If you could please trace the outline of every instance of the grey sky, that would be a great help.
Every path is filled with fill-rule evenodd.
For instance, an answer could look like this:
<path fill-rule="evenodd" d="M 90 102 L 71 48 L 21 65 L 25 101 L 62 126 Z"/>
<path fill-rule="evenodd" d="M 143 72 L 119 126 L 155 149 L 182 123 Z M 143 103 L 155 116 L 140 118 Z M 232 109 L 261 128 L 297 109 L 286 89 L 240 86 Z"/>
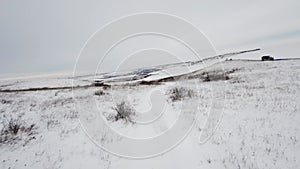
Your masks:
<path fill-rule="evenodd" d="M 197 0 L 193 1 L 158 0 L 118 1 L 85 1 L 67 0 L 63 1 L 59 0 L 46 1 L 40 0 L 0 0 L 0 56 L 1 60 L 0 65 L 0 74 L 40 73 L 66 71 L 72 71 L 78 54 L 85 42 L 94 32 L 107 23 L 123 16 L 141 12 L 160 12 L 172 14 L 184 18 L 195 25 L 206 34 L 216 48 L 218 53 L 243 49 L 259 47 L 263 49 L 262 53 L 268 53 L 282 57 L 300 57 L 300 24 L 299 20 L 300 16 L 300 1 L 296 0 L 264 0 L 244 1 L 246 0 L 210 1 L 201 1 Z"/>

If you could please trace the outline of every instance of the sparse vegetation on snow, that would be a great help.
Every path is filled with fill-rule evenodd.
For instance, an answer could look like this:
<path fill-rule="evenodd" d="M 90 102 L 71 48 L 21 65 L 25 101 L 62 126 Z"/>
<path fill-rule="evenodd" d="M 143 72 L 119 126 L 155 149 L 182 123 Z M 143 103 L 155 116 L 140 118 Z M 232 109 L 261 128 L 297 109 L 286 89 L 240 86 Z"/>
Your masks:
<path fill-rule="evenodd" d="M 121 102 L 117 104 L 113 108 L 117 114 L 114 115 L 109 118 L 110 119 L 114 121 L 124 120 L 125 122 L 129 122 L 134 123 L 133 118 L 133 117 L 135 114 L 135 110 L 130 107 L 130 105 L 124 101 Z"/>
<path fill-rule="evenodd" d="M 0 132 L 0 146 L 3 146 L 11 144 L 15 144 L 21 141 L 22 141 L 23 145 L 26 145 L 28 141 L 32 140 L 30 139 L 35 139 L 36 129 L 36 128 L 35 124 L 28 125 L 23 121 L 22 121 L 19 119 L 10 119 L 9 121 L 5 123 L 1 131 Z"/>
<path fill-rule="evenodd" d="M 161 164 L 165 168 L 218 168 L 222 169 L 241 168 L 253 169 L 260 168 L 267 168 L 271 169 L 284 168 L 290 169 L 299 168 L 299 142 L 300 82 L 300 60 L 294 60 L 267 62 L 255 61 L 233 60 L 222 65 L 218 64 L 196 71 L 191 74 L 179 74 L 184 78 L 173 78 L 183 84 L 174 87 L 174 80 L 159 81 L 162 75 L 157 74 L 143 78 L 146 83 L 141 84 L 123 80 L 129 78 L 121 76 L 114 77 L 114 81 L 108 80 L 104 83 L 111 86 L 107 90 L 102 86 L 79 87 L 73 90 L 60 87 L 70 83 L 70 78 L 56 80 L 50 79 L 36 79 L 20 81 L 1 81 L 0 104 L 0 157 L 1 161 L 0 168 L 22 168 L 26 166 L 32 168 L 93 168 L 97 167 L 114 169 L 121 168 L 159 168 Z M 99 132 L 96 127 L 98 123 L 98 118 L 105 114 L 108 119 L 108 124 L 125 135 L 129 133 L 134 138 L 139 132 L 145 137 L 151 135 L 158 135 L 166 131 L 174 122 L 169 119 L 177 119 L 177 113 L 183 110 L 183 120 L 190 120 L 187 116 L 194 111 L 188 107 L 192 105 L 198 105 L 198 120 L 185 139 L 179 146 L 174 148 L 170 153 L 166 153 L 156 158 L 150 158 L 146 160 L 130 160 L 112 155 L 95 145 L 83 130 L 81 124 L 83 119 L 90 125 L 94 133 L 87 133 L 91 137 Z M 204 144 L 197 144 L 200 133 L 204 131 L 203 124 L 209 115 L 211 105 L 220 100 L 224 101 L 224 107 L 218 105 L 214 108 L 223 112 L 220 124 L 213 136 Z M 158 116 L 159 124 L 151 126 L 145 130 L 139 130 L 139 122 L 131 123 L 138 120 L 140 108 L 146 108 L 144 112 L 157 112 L 153 107 L 162 100 L 167 102 L 162 106 L 169 116 Z M 112 137 L 109 132 L 102 132 L 100 141 L 110 146 L 123 141 L 118 137 Z M 225 98 L 214 95 L 213 88 L 223 87 L 225 83 Z M 160 92 L 163 94 L 151 95 L 146 95 L 151 90 Z M 76 79 L 76 83 L 88 86 L 87 82 Z M 27 88 L 41 88 L 37 91 L 23 90 Z M 82 107 L 76 108 L 77 103 L 81 103 Z M 91 115 L 87 115 L 82 112 L 91 112 Z M 44 86 L 52 89 L 43 90 Z M 156 85 L 149 85 L 154 81 Z M 186 106 L 182 108 L 181 103 Z M 203 78 L 208 75 L 207 79 Z"/>
<path fill-rule="evenodd" d="M 190 89 L 183 87 L 176 87 L 172 88 L 167 91 L 167 95 L 169 95 L 169 97 L 172 102 L 177 101 L 181 101 L 179 100 L 190 98 L 194 96 L 195 95 L 195 91 L 194 91 L 191 89 Z"/>

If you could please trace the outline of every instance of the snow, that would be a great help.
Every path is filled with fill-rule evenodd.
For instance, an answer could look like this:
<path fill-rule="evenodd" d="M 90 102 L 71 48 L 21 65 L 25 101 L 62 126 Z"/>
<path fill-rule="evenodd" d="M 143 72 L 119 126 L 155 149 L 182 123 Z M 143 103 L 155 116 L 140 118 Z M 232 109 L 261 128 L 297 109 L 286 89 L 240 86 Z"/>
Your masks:
<path fill-rule="evenodd" d="M 300 108 L 299 104 L 300 96 L 300 60 L 285 60 L 269 62 L 238 60 L 233 60 L 220 63 L 213 63 L 208 67 L 195 67 L 193 75 L 200 75 L 204 72 L 237 70 L 229 75 L 229 80 L 210 81 L 206 82 L 199 79 L 185 79 L 174 82 L 164 82 L 159 85 L 115 86 L 105 90 L 100 87 L 79 88 L 74 90 L 68 89 L 28 91 L 22 92 L 0 93 L 0 131 L 11 118 L 18 119 L 27 126 L 35 123 L 34 139 L 25 142 L 26 138 L 32 137 L 25 134 L 19 136 L 20 140 L 6 144 L 0 144 L 0 168 L 103 168 L 117 169 L 122 168 L 179 168 L 300 168 L 300 146 L 299 142 L 300 134 Z M 92 136 L 102 130 L 98 128 L 97 119 L 99 115 L 116 113 L 111 107 L 125 99 L 139 112 L 151 112 L 155 113 L 160 110 L 152 110 L 153 107 L 164 107 L 164 112 L 160 119 L 155 123 L 148 125 L 131 124 L 120 121 L 115 122 L 107 121 L 110 126 L 124 135 L 143 138 L 162 134 L 180 118 L 183 123 L 190 124 L 193 119 L 193 109 L 195 105 L 199 106 L 197 122 L 182 142 L 168 152 L 152 158 L 140 159 L 123 158 L 105 151 L 91 141 L 85 132 L 82 120 L 84 118 L 96 133 L 88 133 Z M 38 78 L 21 80 L 0 81 L 0 89 L 24 89 L 28 88 L 70 86 L 75 79 L 75 84 L 88 85 L 93 81 L 85 80 L 94 76 L 74 79 L 65 75 L 65 77 Z M 199 143 L 201 137 L 208 137 L 203 130 L 207 129 L 204 122 L 209 118 L 214 118 L 208 115 L 214 103 L 223 103 L 224 107 L 217 107 L 223 114 L 214 114 L 222 120 L 212 136 L 205 143 Z M 176 86 L 182 86 L 194 90 L 196 95 L 181 102 L 171 102 L 168 98 L 167 90 Z M 118 145 L 123 142 L 110 133 L 100 133 L 106 145 Z M 224 96 L 214 95 L 214 90 L 225 87 Z M 102 90 L 107 94 L 99 96 L 93 94 L 98 90 Z M 167 71 L 175 70 L 178 66 L 168 66 Z M 91 113 L 83 114 L 82 109 L 91 110 Z M 139 118 L 139 114 L 133 118 L 137 120 L 145 120 Z M 90 105 L 96 103 L 97 110 Z M 85 107 L 78 108 L 78 102 Z M 149 116 L 146 120 L 151 120 L 154 116 Z M 101 112 L 95 116 L 94 111 Z M 159 76 L 149 76 L 145 79 Z M 155 103 L 160 106 L 150 106 Z M 159 70 L 146 72 L 154 73 Z M 155 150 L 155 146 L 148 148 Z M 185 112 L 183 117 L 181 111 Z M 123 79 L 125 76 L 119 75 Z M 162 99 L 155 102 L 158 98 Z"/>

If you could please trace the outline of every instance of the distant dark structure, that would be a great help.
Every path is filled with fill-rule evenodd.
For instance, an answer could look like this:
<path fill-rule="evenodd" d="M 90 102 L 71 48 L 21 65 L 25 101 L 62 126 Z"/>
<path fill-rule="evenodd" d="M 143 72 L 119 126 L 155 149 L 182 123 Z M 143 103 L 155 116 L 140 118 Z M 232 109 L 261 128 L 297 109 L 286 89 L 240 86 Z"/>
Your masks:
<path fill-rule="evenodd" d="M 269 55 L 264 55 L 266 56 L 262 56 L 261 59 L 263 61 L 274 61 L 274 58 Z"/>

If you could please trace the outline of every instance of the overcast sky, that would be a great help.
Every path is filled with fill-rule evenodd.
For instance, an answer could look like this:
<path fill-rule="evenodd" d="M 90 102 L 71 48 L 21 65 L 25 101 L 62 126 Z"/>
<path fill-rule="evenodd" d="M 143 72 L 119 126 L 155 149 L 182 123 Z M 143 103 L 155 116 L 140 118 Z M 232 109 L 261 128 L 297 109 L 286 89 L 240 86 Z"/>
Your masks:
<path fill-rule="evenodd" d="M 300 57 L 300 0 L 256 0 L 248 1 L 244 0 L 206 1 L 194 0 L 196 1 L 162 0 L 150 0 L 146 1 L 142 0 L 133 1 L 125 0 L 116 1 L 112 0 L 107 1 L 67 0 L 53 0 L 49 1 L 39 0 L 0 0 L 0 75 L 30 73 L 71 72 L 74 66 L 76 58 L 80 50 L 88 38 L 101 27 L 111 21 L 127 15 L 142 12 L 160 12 L 167 13 L 184 18 L 199 28 L 210 40 L 216 48 L 218 53 L 258 47 L 263 49 L 261 53 L 266 53 L 274 55 L 276 57 Z"/>

